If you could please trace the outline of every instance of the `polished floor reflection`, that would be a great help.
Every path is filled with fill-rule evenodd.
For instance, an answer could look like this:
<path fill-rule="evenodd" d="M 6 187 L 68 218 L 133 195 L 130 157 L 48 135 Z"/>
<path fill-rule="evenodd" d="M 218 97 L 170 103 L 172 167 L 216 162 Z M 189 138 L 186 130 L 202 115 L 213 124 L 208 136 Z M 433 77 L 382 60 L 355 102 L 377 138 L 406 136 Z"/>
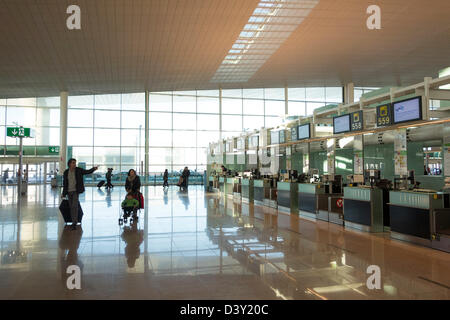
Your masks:
<path fill-rule="evenodd" d="M 212 194 L 205 194 L 203 186 L 191 186 L 188 193 L 180 193 L 173 186 L 166 194 L 161 187 L 144 187 L 145 206 L 137 223 L 119 226 L 120 204 L 126 194 L 121 186 L 109 192 L 90 187 L 80 199 L 84 212 L 82 227 L 75 231 L 65 227 L 58 210 L 59 192 L 47 186 L 31 186 L 18 214 L 14 187 L 8 186 L 0 189 L 0 299 L 450 299 L 450 254 L 389 239 L 389 234 L 370 234 L 347 230 L 339 226 L 320 221 L 312 222 L 283 214 L 270 209 L 241 203 Z M 379 266 L 381 273 L 381 289 L 367 289 L 367 268 L 371 265 Z M 67 267 L 77 265 L 81 272 L 81 290 L 69 290 Z"/>

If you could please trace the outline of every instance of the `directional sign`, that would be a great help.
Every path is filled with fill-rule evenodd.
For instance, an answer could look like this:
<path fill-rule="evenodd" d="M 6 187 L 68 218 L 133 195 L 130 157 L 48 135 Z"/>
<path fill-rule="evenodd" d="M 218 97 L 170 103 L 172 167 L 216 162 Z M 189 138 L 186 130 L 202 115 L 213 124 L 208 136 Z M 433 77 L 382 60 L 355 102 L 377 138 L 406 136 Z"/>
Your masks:
<path fill-rule="evenodd" d="M 15 127 L 7 127 L 7 136 L 10 137 L 33 137 L 33 130 L 29 129 L 31 128 Z"/>
<path fill-rule="evenodd" d="M 49 153 L 58 154 L 59 154 L 59 151 L 60 147 L 58 146 L 53 146 L 49 147 Z"/>

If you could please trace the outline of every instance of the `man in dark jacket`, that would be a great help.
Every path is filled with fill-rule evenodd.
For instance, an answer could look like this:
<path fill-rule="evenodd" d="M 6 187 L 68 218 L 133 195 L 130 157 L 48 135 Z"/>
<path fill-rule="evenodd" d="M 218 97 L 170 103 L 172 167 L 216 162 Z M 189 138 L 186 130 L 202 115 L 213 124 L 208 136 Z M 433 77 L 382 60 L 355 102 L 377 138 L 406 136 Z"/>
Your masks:
<path fill-rule="evenodd" d="M 90 174 L 97 170 L 99 167 L 94 167 L 89 170 L 85 170 L 76 166 L 76 159 L 71 158 L 68 162 L 68 166 L 69 168 L 64 171 L 63 178 L 63 197 L 68 196 L 69 204 L 71 212 L 72 220 L 72 230 L 76 230 L 76 226 L 78 222 L 78 202 L 79 194 L 84 193 L 85 189 L 84 186 L 83 175 Z"/>
<path fill-rule="evenodd" d="M 187 191 L 188 187 L 188 182 L 190 174 L 188 167 L 185 167 L 182 173 L 183 180 L 182 185 L 180 188 L 184 188 L 185 191 Z"/>
<path fill-rule="evenodd" d="M 165 169 L 165 171 L 163 177 L 163 189 L 165 189 L 165 187 L 169 187 L 168 180 L 168 169 Z"/>

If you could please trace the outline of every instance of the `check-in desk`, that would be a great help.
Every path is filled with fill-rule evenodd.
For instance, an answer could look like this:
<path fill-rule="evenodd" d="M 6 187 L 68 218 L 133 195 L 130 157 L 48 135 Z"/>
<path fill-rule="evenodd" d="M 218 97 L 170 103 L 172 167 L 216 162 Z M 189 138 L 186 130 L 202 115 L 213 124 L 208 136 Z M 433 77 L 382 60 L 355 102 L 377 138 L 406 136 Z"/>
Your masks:
<path fill-rule="evenodd" d="M 434 225 L 432 237 L 432 248 L 440 250 L 445 251 L 450 253 L 450 208 L 446 208 L 444 209 L 436 209 L 433 211 L 434 215 Z"/>
<path fill-rule="evenodd" d="M 244 177 L 241 181 L 241 186 L 242 202 L 245 203 L 253 203 L 254 199 L 254 180 L 250 179 L 245 179 Z"/>
<path fill-rule="evenodd" d="M 325 193 L 325 190 L 321 184 L 298 183 L 298 205 L 299 213 L 300 217 L 310 220 L 314 221 L 317 219 L 318 201 L 318 195 L 321 195 Z"/>
<path fill-rule="evenodd" d="M 317 196 L 317 219 L 343 225 L 343 195 L 339 194 L 319 193 Z"/>
<path fill-rule="evenodd" d="M 254 180 L 254 204 L 257 205 L 263 206 L 264 204 L 265 194 L 266 192 L 270 192 L 270 182 L 269 180 L 257 179 L 259 180 Z"/>
<path fill-rule="evenodd" d="M 239 201 L 241 201 L 241 178 L 237 177 L 238 178 L 234 178 L 233 187 L 233 199 Z"/>
<path fill-rule="evenodd" d="M 235 178 L 231 177 L 227 177 L 225 181 L 226 186 L 225 189 L 225 193 L 227 197 L 229 197 L 233 198 L 233 192 L 234 182 Z"/>
<path fill-rule="evenodd" d="M 346 228 L 348 227 L 357 229 L 368 232 L 383 232 L 384 229 L 383 224 L 383 191 L 377 188 L 353 187 L 344 187 L 344 202 L 343 206 L 344 218 L 344 224 Z"/>
<path fill-rule="evenodd" d="M 278 205 L 277 204 L 277 184 L 272 180 L 268 180 L 269 184 L 269 188 L 265 188 L 264 193 L 265 198 L 264 199 L 264 206 L 271 207 L 269 208 L 277 209 Z M 274 183 L 274 185 L 271 185 L 271 183 Z"/>
<path fill-rule="evenodd" d="M 298 215 L 298 182 L 277 182 L 277 198 L 278 210 L 285 213 Z"/>
<path fill-rule="evenodd" d="M 212 192 L 216 193 L 219 192 L 219 181 L 217 176 L 209 176 L 208 181 L 209 183 L 208 188 L 208 192 Z"/>
<path fill-rule="evenodd" d="M 404 190 L 406 191 L 390 191 L 390 198 L 389 202 L 390 208 L 390 218 L 391 238 L 411 242 L 430 247 L 433 233 L 433 229 L 435 225 L 434 220 L 434 210 L 444 208 L 444 194 L 435 192 L 418 192 Z"/>

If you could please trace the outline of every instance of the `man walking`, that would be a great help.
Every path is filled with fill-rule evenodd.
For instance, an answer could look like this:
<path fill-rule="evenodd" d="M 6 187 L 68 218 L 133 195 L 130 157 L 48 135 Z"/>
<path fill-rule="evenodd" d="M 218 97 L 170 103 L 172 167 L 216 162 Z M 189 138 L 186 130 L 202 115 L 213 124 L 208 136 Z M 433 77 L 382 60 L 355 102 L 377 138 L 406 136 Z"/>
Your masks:
<path fill-rule="evenodd" d="M 72 230 L 76 230 L 76 226 L 78 222 L 78 202 L 79 194 L 84 193 L 85 189 L 84 186 L 83 175 L 90 174 L 97 170 L 99 167 L 94 167 L 89 170 L 82 169 L 76 166 L 76 159 L 71 158 L 68 162 L 68 166 L 69 168 L 64 171 L 63 178 L 63 197 L 68 196 L 69 205 L 71 213 L 72 221 Z"/>

